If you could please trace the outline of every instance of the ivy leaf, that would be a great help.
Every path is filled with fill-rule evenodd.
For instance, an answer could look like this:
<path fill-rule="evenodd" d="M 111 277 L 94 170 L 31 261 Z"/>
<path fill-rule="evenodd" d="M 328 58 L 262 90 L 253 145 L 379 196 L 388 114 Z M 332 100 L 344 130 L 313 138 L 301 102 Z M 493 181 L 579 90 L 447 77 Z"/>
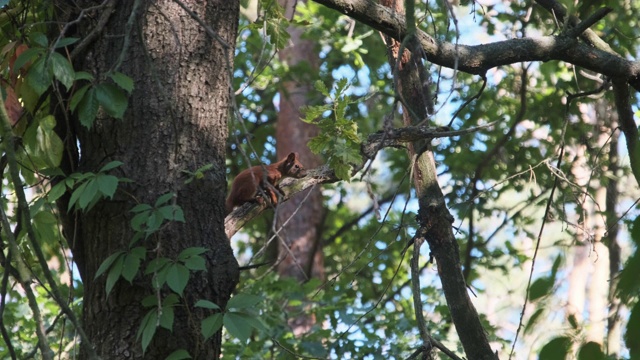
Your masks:
<path fill-rule="evenodd" d="M 94 277 L 94 279 L 98 278 L 101 275 L 107 270 L 108 270 L 117 258 L 123 254 L 124 254 L 124 251 L 120 251 L 111 255 L 106 259 L 103 261 L 96 273 Z"/>
<path fill-rule="evenodd" d="M 204 319 L 201 324 L 201 330 L 203 337 L 207 340 L 212 336 L 222 327 L 223 323 L 223 313 L 216 313 Z"/>
<path fill-rule="evenodd" d="M 90 129 L 96 117 L 99 108 L 99 104 L 98 100 L 96 96 L 96 92 L 95 87 L 90 87 L 79 102 L 77 110 L 79 119 L 82 125 Z"/>
<path fill-rule="evenodd" d="M 123 265 L 122 273 L 122 277 L 131 282 L 140 269 L 141 262 L 146 256 L 146 249 L 143 247 L 135 247 L 137 248 L 131 249 L 129 253 L 125 255 L 125 259 Z"/>
<path fill-rule="evenodd" d="M 86 187 L 80 196 L 78 204 L 81 209 L 87 211 L 91 209 L 88 206 L 95 198 L 98 193 L 99 187 L 97 182 L 94 177 L 94 179 L 88 180 Z"/>
<path fill-rule="evenodd" d="M 75 79 L 75 73 L 73 68 L 71 64 L 67 58 L 56 52 L 54 52 L 49 59 L 50 63 L 50 67 L 52 72 L 57 80 L 61 82 L 67 89 L 67 90 L 71 88 Z"/>
<path fill-rule="evenodd" d="M 123 162 L 119 161 L 111 161 L 102 167 L 99 171 L 100 172 L 105 172 L 111 170 L 124 164 Z"/>
<path fill-rule="evenodd" d="M 199 271 L 206 271 L 206 264 L 204 259 L 200 256 L 192 256 L 184 261 L 184 265 L 190 270 L 195 271 L 201 270 Z"/>
<path fill-rule="evenodd" d="M 198 300 L 194 306 L 199 307 L 216 310 L 221 310 L 221 308 L 216 304 L 210 301 L 206 300 Z"/>
<path fill-rule="evenodd" d="M 29 37 L 32 42 L 39 46 L 43 48 L 47 48 L 48 46 L 48 40 L 46 36 L 42 33 L 38 32 L 32 32 Z"/>
<path fill-rule="evenodd" d="M 103 108 L 108 115 L 121 120 L 128 105 L 128 99 L 118 87 L 112 84 L 100 84 L 95 87 L 96 93 L 96 98 L 98 102 Z"/>
<path fill-rule="evenodd" d="M 124 260 L 124 256 L 118 256 L 114 263 L 110 268 L 109 273 L 107 277 L 106 284 L 106 291 L 107 295 L 110 293 L 118 279 L 119 279 L 122 273 L 123 264 Z"/>
<path fill-rule="evenodd" d="M 75 80 L 84 80 L 93 81 L 94 79 L 93 75 L 85 71 L 79 71 L 75 72 Z"/>
<path fill-rule="evenodd" d="M 248 294 L 237 294 L 229 300 L 227 305 L 227 309 L 235 308 L 240 309 L 247 308 L 251 308 L 261 301 L 262 301 L 262 297 L 254 295 Z"/>
<path fill-rule="evenodd" d="M 174 264 L 168 267 L 167 276 L 167 284 L 171 290 L 182 296 L 184 289 L 186 286 L 189 279 L 189 271 L 184 265 L 180 264 Z"/>
<path fill-rule="evenodd" d="M 99 191 L 106 197 L 112 199 L 118 186 L 119 179 L 116 176 L 103 174 L 98 174 L 96 177 L 96 181 L 98 185 Z"/>
<path fill-rule="evenodd" d="M 138 339 L 142 338 L 142 342 L 143 354 L 146 350 L 155 333 L 157 325 L 157 310 L 153 309 L 147 313 L 143 319 L 140 327 L 137 334 L 136 338 Z"/>
<path fill-rule="evenodd" d="M 251 334 L 252 330 L 252 326 L 247 321 L 247 317 L 242 315 L 242 314 L 231 312 L 225 314 L 223 318 L 223 323 L 229 334 L 239 339 L 241 343 L 245 343 Z"/>
<path fill-rule="evenodd" d="M 70 101 L 69 106 L 71 111 L 75 111 L 76 108 L 85 95 L 88 89 L 92 87 L 89 84 L 82 87 L 75 91 Z"/>
<path fill-rule="evenodd" d="M 45 67 L 45 62 L 44 58 L 40 58 L 30 67 L 28 72 L 26 76 L 26 80 L 29 86 L 35 91 L 38 96 L 42 95 L 49 87 L 51 84 L 53 79 L 51 74 Z"/>
<path fill-rule="evenodd" d="M 160 326 L 170 331 L 172 331 L 174 320 L 174 311 L 173 307 L 169 306 L 167 306 L 162 308 L 162 313 L 159 320 L 160 324 Z"/>
<path fill-rule="evenodd" d="M 69 211 L 74 208 L 75 205 L 80 196 L 83 194 L 85 189 L 87 185 L 87 182 L 84 182 L 75 189 L 72 193 L 69 201 L 68 210 Z"/>
<path fill-rule="evenodd" d="M 161 195 L 155 202 L 155 207 L 159 207 L 167 202 L 172 198 L 174 194 L 172 192 Z"/>
<path fill-rule="evenodd" d="M 28 62 L 32 61 L 35 57 L 40 56 L 44 53 L 44 50 L 40 48 L 30 48 L 21 53 L 17 58 L 13 65 L 13 71 L 15 72 L 25 66 Z"/>
<path fill-rule="evenodd" d="M 179 360 L 190 359 L 192 358 L 190 354 L 186 350 L 182 349 L 178 349 L 170 354 L 165 360 Z"/>
<path fill-rule="evenodd" d="M 132 79 L 128 76 L 120 72 L 110 73 L 109 77 L 119 86 L 130 94 L 134 88 L 134 83 Z"/>
<path fill-rule="evenodd" d="M 51 202 L 54 202 L 58 200 L 66 191 L 66 184 L 63 182 L 59 182 L 51 188 L 47 195 L 47 199 Z"/>
<path fill-rule="evenodd" d="M 203 247 L 189 247 L 180 252 L 178 256 L 178 260 L 184 260 L 195 255 L 200 255 L 208 251 L 209 250 Z"/>
<path fill-rule="evenodd" d="M 72 44 L 78 41 L 79 39 L 80 38 L 70 37 L 65 37 L 67 38 L 63 38 L 58 41 L 55 47 L 57 50 L 57 48 L 61 48 Z"/>

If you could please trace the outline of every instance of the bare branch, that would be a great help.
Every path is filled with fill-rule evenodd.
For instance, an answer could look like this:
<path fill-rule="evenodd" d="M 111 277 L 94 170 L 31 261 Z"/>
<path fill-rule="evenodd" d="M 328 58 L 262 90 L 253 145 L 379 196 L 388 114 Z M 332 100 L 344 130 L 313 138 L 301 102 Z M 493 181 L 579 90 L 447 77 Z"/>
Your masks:
<path fill-rule="evenodd" d="M 403 146 L 404 143 L 439 138 L 458 136 L 469 134 L 484 129 L 491 127 L 497 123 L 496 121 L 490 123 L 466 129 L 456 130 L 450 130 L 446 127 L 411 126 L 392 129 L 385 131 L 380 131 L 370 135 L 367 142 L 362 145 L 361 151 L 366 158 L 372 158 L 379 149 L 386 147 L 396 147 Z"/>

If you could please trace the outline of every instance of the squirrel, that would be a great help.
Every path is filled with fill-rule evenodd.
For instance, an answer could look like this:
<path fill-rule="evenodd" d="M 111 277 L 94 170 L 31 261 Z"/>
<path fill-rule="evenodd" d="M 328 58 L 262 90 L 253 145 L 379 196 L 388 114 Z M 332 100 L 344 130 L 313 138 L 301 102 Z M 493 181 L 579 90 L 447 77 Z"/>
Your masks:
<path fill-rule="evenodd" d="M 275 163 L 268 165 L 258 165 L 244 170 L 237 175 L 233 182 L 229 195 L 226 200 L 226 216 L 236 207 L 251 201 L 263 202 L 260 189 L 267 195 L 273 205 L 277 205 L 278 199 L 274 189 L 282 193 L 278 186 L 281 179 L 286 177 L 301 178 L 306 176 L 306 172 L 299 160 L 299 154 L 296 152 L 292 152 L 285 158 Z M 266 180 L 269 184 L 264 184 Z"/>

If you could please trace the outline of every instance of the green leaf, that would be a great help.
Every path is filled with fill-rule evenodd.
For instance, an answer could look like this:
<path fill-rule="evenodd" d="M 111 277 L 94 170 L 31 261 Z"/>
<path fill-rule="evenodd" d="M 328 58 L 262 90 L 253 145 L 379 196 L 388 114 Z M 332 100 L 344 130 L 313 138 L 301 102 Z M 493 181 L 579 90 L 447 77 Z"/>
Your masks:
<path fill-rule="evenodd" d="M 328 97 L 330 96 L 329 91 L 325 84 L 321 80 L 317 80 L 314 84 L 314 88 L 325 96 Z"/>
<path fill-rule="evenodd" d="M 189 279 L 189 271 L 184 265 L 180 264 L 174 264 L 169 266 L 167 274 L 167 284 L 171 290 L 182 296 L 183 291 L 187 284 Z"/>
<path fill-rule="evenodd" d="M 173 326 L 174 322 L 174 311 L 173 307 L 169 306 L 167 307 L 162 307 L 162 313 L 159 320 L 160 322 L 160 326 L 170 331 L 172 331 Z"/>
<path fill-rule="evenodd" d="M 149 217 L 149 213 L 147 212 L 141 212 L 134 216 L 131 221 L 131 227 L 136 231 L 144 231 L 143 226 L 147 221 Z"/>
<path fill-rule="evenodd" d="M 533 301 L 549 294 L 554 284 L 554 280 L 549 277 L 543 277 L 535 280 L 533 284 L 531 285 L 529 295 L 529 301 Z"/>
<path fill-rule="evenodd" d="M 118 186 L 118 178 L 112 175 L 99 174 L 96 178 L 96 183 L 97 181 L 99 191 L 106 197 L 112 199 Z"/>
<path fill-rule="evenodd" d="M 157 326 L 157 312 L 155 309 L 150 311 L 150 313 L 145 316 L 141 325 L 142 340 L 141 342 L 144 354 L 155 334 Z"/>
<path fill-rule="evenodd" d="M 170 221 L 174 219 L 174 212 L 175 212 L 177 207 L 176 207 L 172 205 L 167 205 L 161 207 L 157 209 L 157 212 L 161 215 L 163 219 Z"/>
<path fill-rule="evenodd" d="M 544 314 L 545 310 L 544 308 L 538 308 L 531 316 L 526 324 L 526 325 L 524 329 L 524 334 L 529 334 L 533 328 L 535 330 L 535 326 L 541 315 Z"/>
<path fill-rule="evenodd" d="M 204 259 L 200 256 L 192 256 L 184 261 L 184 265 L 190 270 L 195 271 L 206 271 L 206 263 Z"/>
<path fill-rule="evenodd" d="M 578 360 L 604 360 L 607 358 L 601 348 L 600 344 L 593 342 L 589 342 L 582 345 L 578 351 Z"/>
<path fill-rule="evenodd" d="M 249 294 L 245 294 L 239 293 L 232 297 L 228 302 L 226 308 L 228 309 L 237 308 L 235 309 L 252 308 L 258 303 L 264 299 L 261 297 Z"/>
<path fill-rule="evenodd" d="M 132 79 L 123 73 L 117 72 L 110 74 L 109 75 L 114 82 L 119 86 L 130 94 L 134 88 L 134 83 Z"/>
<path fill-rule="evenodd" d="M 124 260 L 124 256 L 119 256 L 114 263 L 110 268 L 107 278 L 106 283 L 106 291 L 107 295 L 110 293 L 118 279 L 119 279 L 122 273 L 123 264 Z"/>
<path fill-rule="evenodd" d="M 72 193 L 69 203 L 68 208 L 69 211 L 73 208 L 76 202 L 83 193 L 87 185 L 87 182 L 83 182 L 82 184 L 77 187 Z"/>
<path fill-rule="evenodd" d="M 173 214 L 173 220 L 179 222 L 185 222 L 184 213 L 181 207 L 176 205 Z"/>
<path fill-rule="evenodd" d="M 86 184 L 88 184 L 80 196 L 78 204 L 81 209 L 87 211 L 91 209 L 87 207 L 91 201 L 92 202 L 98 193 L 99 187 L 97 182 L 94 177 L 94 179 L 88 180 Z"/>
<path fill-rule="evenodd" d="M 37 45 L 43 48 L 47 48 L 48 46 L 48 40 L 46 36 L 42 33 L 38 32 L 32 32 L 29 37 L 32 42 Z"/>
<path fill-rule="evenodd" d="M 212 336 L 222 327 L 223 321 L 223 313 L 216 313 L 204 319 L 201 324 L 201 331 L 203 336 L 205 340 L 209 339 Z"/>
<path fill-rule="evenodd" d="M 75 72 L 71 64 L 67 59 L 59 53 L 55 52 L 50 55 L 49 64 L 50 68 L 56 79 L 62 83 L 68 91 L 71 87 L 75 79 Z"/>
<path fill-rule="evenodd" d="M 171 306 L 178 304 L 180 302 L 180 298 L 175 294 L 168 294 L 165 298 L 162 303 L 164 307 Z"/>
<path fill-rule="evenodd" d="M 78 117 L 82 125 L 90 129 L 97 115 L 99 107 L 99 103 L 96 96 L 96 92 L 95 87 L 92 86 L 84 95 L 80 101 L 79 100 L 77 111 Z"/>
<path fill-rule="evenodd" d="M 45 61 L 42 57 L 34 62 L 32 66 L 30 67 L 26 76 L 26 80 L 30 87 L 35 91 L 38 96 L 42 95 L 51 85 L 53 80 L 52 73 L 49 72 L 47 68 L 45 68 Z"/>
<path fill-rule="evenodd" d="M 189 359 L 193 358 L 191 356 L 186 350 L 182 349 L 178 349 L 170 354 L 165 360 L 180 360 Z"/>
<path fill-rule="evenodd" d="M 125 260 L 123 266 L 122 275 L 127 281 L 131 282 L 140 269 L 141 262 L 146 256 L 146 249 L 143 247 L 135 247 L 137 248 L 131 249 L 129 253 L 125 255 Z"/>
<path fill-rule="evenodd" d="M 541 360 L 562 360 L 566 359 L 569 349 L 571 345 L 571 339 L 563 336 L 564 337 L 557 337 L 548 342 L 541 350 L 538 358 Z"/>
<path fill-rule="evenodd" d="M 84 80 L 93 81 L 94 79 L 93 75 L 85 71 L 79 71 L 75 72 L 75 80 Z"/>
<path fill-rule="evenodd" d="M 171 263 L 171 260 L 165 257 L 162 257 L 151 260 L 147 266 L 145 273 L 147 275 L 158 271 L 165 266 L 170 263 Z"/>
<path fill-rule="evenodd" d="M 102 167 L 99 171 L 100 172 L 105 172 L 111 170 L 120 166 L 124 164 L 123 162 L 119 161 L 111 161 Z"/>
<path fill-rule="evenodd" d="M 640 301 L 637 301 L 630 313 L 627 323 L 627 328 L 624 337 L 625 344 L 629 350 L 630 358 L 632 359 L 636 359 L 640 358 Z"/>
<path fill-rule="evenodd" d="M 169 201 L 174 195 L 175 194 L 171 192 L 162 195 L 157 199 L 154 206 L 157 208 Z"/>
<path fill-rule="evenodd" d="M 200 300 L 196 302 L 195 307 L 199 307 L 216 310 L 221 310 L 221 308 L 216 304 L 210 301 L 206 300 Z"/>
<path fill-rule="evenodd" d="M 153 209 L 150 205 L 146 204 L 139 204 L 135 206 L 129 211 L 136 213 L 142 212 L 144 211 L 148 211 L 152 209 Z"/>
<path fill-rule="evenodd" d="M 15 72 L 25 66 L 28 62 L 32 61 L 36 57 L 41 56 L 44 52 L 44 50 L 40 48 L 31 48 L 26 50 L 19 55 L 14 63 L 13 67 L 13 71 Z"/>
<path fill-rule="evenodd" d="M 98 278 L 101 275 L 107 270 L 109 269 L 114 262 L 120 256 L 124 254 L 124 251 L 119 251 L 111 255 L 106 259 L 104 260 L 98 269 L 94 277 L 94 279 Z"/>
<path fill-rule="evenodd" d="M 152 295 L 149 295 L 142 299 L 141 303 L 145 308 L 153 307 L 157 307 L 158 305 L 158 298 L 156 294 Z"/>
<path fill-rule="evenodd" d="M 209 250 L 203 247 L 189 247 L 180 252 L 177 259 L 180 260 L 184 260 L 195 255 L 200 255 L 208 251 Z"/>
<path fill-rule="evenodd" d="M 252 328 L 246 320 L 246 317 L 240 314 L 236 313 L 226 313 L 223 318 L 223 323 L 229 334 L 239 339 L 241 343 L 245 343 L 251 334 Z"/>
<path fill-rule="evenodd" d="M 70 110 L 74 112 L 76 108 L 85 95 L 87 91 L 91 86 L 92 85 L 88 84 L 84 86 L 75 91 L 71 99 L 70 104 Z"/>
<path fill-rule="evenodd" d="M 121 120 L 128 105 L 128 100 L 124 93 L 116 86 L 112 84 L 100 84 L 95 86 L 97 102 L 101 105 L 108 115 Z"/>
<path fill-rule="evenodd" d="M 59 182 L 53 186 L 47 195 L 47 200 L 51 202 L 53 202 L 57 200 L 67 191 L 67 187 L 65 183 L 63 182 Z"/>
<path fill-rule="evenodd" d="M 59 40 L 56 45 L 55 48 L 61 48 L 72 44 L 78 41 L 79 39 L 80 38 L 71 37 L 67 37 Z"/>

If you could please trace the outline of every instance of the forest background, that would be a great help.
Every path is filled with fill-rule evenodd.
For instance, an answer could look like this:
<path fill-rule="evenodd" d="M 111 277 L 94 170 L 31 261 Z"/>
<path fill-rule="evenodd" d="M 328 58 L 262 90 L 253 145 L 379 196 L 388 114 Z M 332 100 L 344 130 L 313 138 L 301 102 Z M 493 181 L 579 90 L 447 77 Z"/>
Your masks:
<path fill-rule="evenodd" d="M 470 359 L 640 359 L 640 226 L 637 209 L 640 162 L 637 125 L 640 82 L 638 2 L 317 0 L 171 1 L 122 0 L 44 2 L 1 0 L 0 5 L 0 62 L 2 170 L 0 316 L 0 358 L 39 358 L 138 359 L 275 358 L 398 359 L 413 358 Z M 284 180 L 279 204 L 251 203 L 224 217 L 224 201 L 229 183 L 244 168 L 281 159 L 296 151 L 310 174 L 302 179 Z"/>

